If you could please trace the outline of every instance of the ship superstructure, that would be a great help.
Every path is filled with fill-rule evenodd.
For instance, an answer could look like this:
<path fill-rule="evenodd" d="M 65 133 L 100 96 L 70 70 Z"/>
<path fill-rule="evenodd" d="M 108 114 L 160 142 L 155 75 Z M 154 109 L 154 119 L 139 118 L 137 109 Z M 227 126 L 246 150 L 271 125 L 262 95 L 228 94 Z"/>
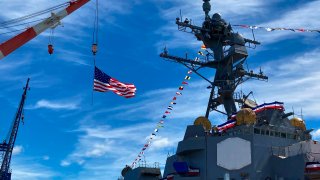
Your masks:
<path fill-rule="evenodd" d="M 257 180 L 277 180 L 320 179 L 320 144 L 312 139 L 310 132 L 306 127 L 303 120 L 294 116 L 294 112 L 286 112 L 284 103 L 276 101 L 259 105 L 255 102 L 249 99 L 251 93 L 239 96 L 235 93 L 237 86 L 250 78 L 265 80 L 269 79 L 262 72 L 256 73 L 244 69 L 243 65 L 247 59 L 248 54 L 246 45 L 252 46 L 259 45 L 258 41 L 245 38 L 238 33 L 233 32 L 232 27 L 217 13 L 210 16 L 211 6 L 209 0 L 203 0 L 203 9 L 205 16 L 202 26 L 193 25 L 189 19 L 176 18 L 176 23 L 180 31 L 193 33 L 198 41 L 202 41 L 206 49 L 206 53 L 203 58 L 190 59 L 169 54 L 166 48 L 160 56 L 168 60 L 182 64 L 210 83 L 211 92 L 205 116 L 197 118 L 192 125 L 187 127 L 183 140 L 178 143 L 176 154 L 167 158 L 162 179 L 205 180 L 218 180 L 227 179 L 242 180 L 246 179 Z M 123 171 L 124 179 L 161 179 L 159 173 L 144 173 L 160 171 L 145 167 L 132 169 L 128 167 Z M 209 115 L 213 110 L 226 115 L 226 122 L 220 125 L 212 125 L 209 119 Z M 210 81 L 198 71 L 203 68 L 210 68 L 215 69 L 214 81 Z M 218 106 L 224 106 L 224 111 L 219 110 Z"/>

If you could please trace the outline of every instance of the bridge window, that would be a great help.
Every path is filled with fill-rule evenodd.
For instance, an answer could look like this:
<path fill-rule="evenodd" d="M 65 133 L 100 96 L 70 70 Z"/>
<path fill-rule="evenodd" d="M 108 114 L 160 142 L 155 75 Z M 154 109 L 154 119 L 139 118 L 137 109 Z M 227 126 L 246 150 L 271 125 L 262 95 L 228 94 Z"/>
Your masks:
<path fill-rule="evenodd" d="M 275 136 L 275 132 L 274 131 L 270 131 L 270 136 Z"/>
<path fill-rule="evenodd" d="M 266 130 L 266 135 L 269 135 L 269 130 Z"/>
<path fill-rule="evenodd" d="M 260 134 L 260 129 L 254 128 L 254 133 L 256 134 Z"/>

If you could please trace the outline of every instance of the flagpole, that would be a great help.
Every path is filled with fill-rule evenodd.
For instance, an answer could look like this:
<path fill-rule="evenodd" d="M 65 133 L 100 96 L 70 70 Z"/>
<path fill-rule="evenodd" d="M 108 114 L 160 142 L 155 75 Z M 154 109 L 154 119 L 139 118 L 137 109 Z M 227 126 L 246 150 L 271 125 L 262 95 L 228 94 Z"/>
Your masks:
<path fill-rule="evenodd" d="M 93 106 L 94 94 L 94 77 L 95 73 L 96 61 L 96 57 L 95 55 L 93 59 L 94 63 L 94 67 L 93 76 L 92 91 L 91 105 L 92 106 Z"/>

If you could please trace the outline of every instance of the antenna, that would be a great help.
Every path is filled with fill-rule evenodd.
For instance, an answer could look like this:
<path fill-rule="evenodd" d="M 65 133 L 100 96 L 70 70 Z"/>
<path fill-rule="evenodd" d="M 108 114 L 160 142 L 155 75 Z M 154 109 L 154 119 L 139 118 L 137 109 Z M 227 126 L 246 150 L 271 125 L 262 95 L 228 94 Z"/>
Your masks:
<path fill-rule="evenodd" d="M 295 113 L 293 105 L 292 107 L 293 117 L 295 117 Z"/>
<path fill-rule="evenodd" d="M 203 10 L 205 13 L 205 20 L 210 20 L 209 12 L 211 11 L 211 5 L 209 1 L 211 0 L 202 0 L 204 1 L 203 6 Z"/>
<path fill-rule="evenodd" d="M 261 44 L 254 40 L 247 39 L 238 34 L 233 32 L 226 21 L 222 18 L 220 14 L 216 13 L 210 18 L 209 13 L 211 9 L 210 0 L 203 0 L 203 10 L 205 13 L 205 19 L 201 26 L 193 25 L 187 17 L 183 22 L 180 9 L 180 13 L 181 19 L 176 17 L 176 23 L 180 31 L 194 34 L 198 41 L 202 41 L 208 51 L 205 51 L 207 55 L 200 51 L 201 58 L 206 60 L 197 61 L 192 59 L 188 59 L 188 53 L 183 57 L 173 56 L 166 51 L 165 51 L 159 55 L 167 60 L 168 60 L 182 64 L 210 83 L 208 84 L 212 87 L 205 117 L 208 118 L 211 111 L 216 111 L 220 113 L 225 114 L 229 117 L 234 113 L 237 112 L 236 102 L 234 98 L 236 87 L 250 78 L 255 78 L 259 80 L 268 80 L 267 76 L 263 75 L 262 70 L 257 74 L 252 71 L 246 71 L 243 67 L 244 62 L 246 62 L 248 55 L 246 43 L 257 44 Z M 210 80 L 198 72 L 203 68 L 210 68 L 215 70 L 214 80 Z M 224 105 L 225 113 L 219 110 L 218 111 L 218 106 Z"/>
<path fill-rule="evenodd" d="M 301 109 L 300 116 L 303 121 L 303 110 L 301 106 Z"/>

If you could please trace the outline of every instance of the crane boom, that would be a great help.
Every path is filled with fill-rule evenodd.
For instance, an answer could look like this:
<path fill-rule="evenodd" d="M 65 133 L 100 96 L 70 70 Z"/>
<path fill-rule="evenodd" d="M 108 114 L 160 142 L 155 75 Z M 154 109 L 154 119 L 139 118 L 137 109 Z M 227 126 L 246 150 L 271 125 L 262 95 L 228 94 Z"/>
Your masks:
<path fill-rule="evenodd" d="M 40 34 L 49 28 L 57 26 L 62 19 L 81 7 L 85 4 L 91 0 L 72 0 L 74 1 L 70 1 L 69 6 L 55 14 L 53 12 L 50 17 L 49 17 L 37 24 L 32 27 L 28 28 L 23 32 L 8 40 L 0 45 L 0 60 L 14 51 L 20 47 Z"/>
<path fill-rule="evenodd" d="M 6 140 L 1 144 L 0 145 L 0 151 L 2 151 L 4 152 L 0 171 L 0 180 L 10 180 L 11 178 L 10 166 L 11 158 L 13 150 L 17 135 L 19 127 L 21 120 L 23 120 L 23 108 L 25 103 L 27 92 L 29 89 L 29 79 L 30 81 L 29 77 L 26 84 L 26 86 L 22 95 L 19 106 L 14 119 L 13 121 L 12 128 L 10 133 L 10 137 L 8 141 Z"/>

